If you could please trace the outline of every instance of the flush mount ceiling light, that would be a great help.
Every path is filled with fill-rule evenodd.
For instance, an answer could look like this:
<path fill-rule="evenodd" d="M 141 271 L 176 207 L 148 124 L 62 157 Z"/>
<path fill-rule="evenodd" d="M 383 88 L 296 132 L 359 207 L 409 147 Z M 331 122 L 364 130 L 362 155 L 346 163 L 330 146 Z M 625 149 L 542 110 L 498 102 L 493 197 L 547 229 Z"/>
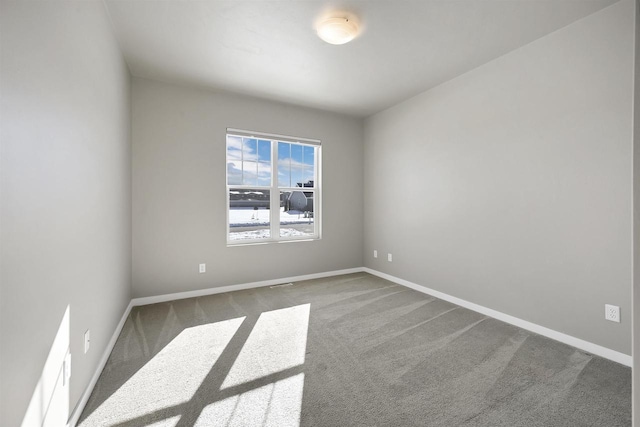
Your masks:
<path fill-rule="evenodd" d="M 353 19 L 345 17 L 330 17 L 320 22 L 317 26 L 317 33 L 320 38 L 326 42 L 331 44 L 338 45 L 344 44 L 354 39 L 358 33 L 358 23 Z"/>

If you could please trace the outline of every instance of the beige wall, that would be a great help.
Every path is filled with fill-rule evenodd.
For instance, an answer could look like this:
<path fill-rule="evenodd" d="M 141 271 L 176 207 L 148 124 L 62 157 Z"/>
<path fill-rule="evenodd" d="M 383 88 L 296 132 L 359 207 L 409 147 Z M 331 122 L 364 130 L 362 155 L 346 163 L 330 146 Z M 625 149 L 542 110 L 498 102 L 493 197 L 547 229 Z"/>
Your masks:
<path fill-rule="evenodd" d="M 632 184 L 633 2 L 624 0 L 444 84 L 367 119 L 365 126 L 365 262 L 366 266 L 627 354 L 631 353 Z M 604 303 L 621 306 L 622 324 L 604 320 Z M 383 255 L 376 260 L 371 254 L 375 248 Z M 393 253 L 393 263 L 386 262 L 387 252 Z"/>
<path fill-rule="evenodd" d="M 334 114 L 234 95 L 177 86 L 136 78 L 132 83 L 133 164 L 133 297 L 140 297 L 195 290 L 362 266 L 363 217 L 362 121 Z M 232 247 L 226 247 L 226 149 L 225 132 L 228 127 L 318 139 L 322 141 L 323 170 L 322 239 L 318 241 Z M 198 263 L 207 263 L 207 273 L 198 274 Z"/>
<path fill-rule="evenodd" d="M 0 426 L 20 426 L 67 307 L 71 313 L 68 332 L 72 361 L 70 405 L 74 407 L 88 384 L 130 298 L 131 247 L 129 74 L 115 40 L 102 2 L 68 2 L 4 1 L 0 4 L 1 52 L 0 90 L 1 134 L 0 322 L 1 347 L 0 352 Z M 85 355 L 82 350 L 83 332 L 91 328 L 91 350 Z"/>

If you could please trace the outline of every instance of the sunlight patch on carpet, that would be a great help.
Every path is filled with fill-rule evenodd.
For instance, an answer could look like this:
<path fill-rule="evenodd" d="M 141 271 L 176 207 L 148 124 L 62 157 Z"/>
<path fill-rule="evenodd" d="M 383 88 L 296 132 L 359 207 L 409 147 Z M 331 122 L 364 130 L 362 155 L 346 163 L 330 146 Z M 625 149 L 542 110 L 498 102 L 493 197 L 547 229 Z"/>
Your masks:
<path fill-rule="evenodd" d="M 303 394 L 304 380 L 304 373 L 296 375 L 213 403 L 205 407 L 193 427 L 205 427 L 217 425 L 231 427 L 256 426 L 269 427 L 299 427 Z"/>
<path fill-rule="evenodd" d="M 251 381 L 304 364 L 305 358 L 310 307 L 310 303 L 262 313 L 229 372 L 222 385 L 221 390 Z"/>
<path fill-rule="evenodd" d="M 154 419 L 153 413 L 187 402 L 192 398 L 246 317 L 241 317 L 220 322 L 196 326 L 185 329 L 177 336 L 83 421 L 83 425 L 112 425 L 140 418 L 140 425 L 174 426 L 181 417 L 173 417 L 161 421 Z M 157 421 L 161 424 L 152 424 Z"/>

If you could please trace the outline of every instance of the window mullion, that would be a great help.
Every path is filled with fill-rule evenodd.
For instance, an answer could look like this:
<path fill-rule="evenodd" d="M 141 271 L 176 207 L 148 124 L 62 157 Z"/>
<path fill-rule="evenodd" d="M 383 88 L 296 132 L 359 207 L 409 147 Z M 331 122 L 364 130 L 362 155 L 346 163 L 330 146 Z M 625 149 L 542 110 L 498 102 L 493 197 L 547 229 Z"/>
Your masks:
<path fill-rule="evenodd" d="M 244 145 L 245 138 L 241 138 L 241 184 L 245 184 L 244 177 L 244 153 L 245 143 Z"/>
<path fill-rule="evenodd" d="M 321 181 L 321 170 L 320 172 L 321 164 L 321 155 L 319 147 L 314 147 L 314 172 L 313 176 L 314 182 L 314 189 L 316 190 L 314 194 L 314 237 L 319 238 L 321 234 L 321 229 L 322 219 L 321 221 L 322 214 L 321 210 L 322 206 Z"/>
<path fill-rule="evenodd" d="M 272 160 L 271 165 L 271 187 L 270 210 L 271 238 L 275 240 L 279 240 L 280 234 L 279 228 L 280 226 L 280 195 L 278 189 L 278 184 L 277 180 L 278 176 L 278 146 L 277 141 L 271 140 L 271 156 Z"/>

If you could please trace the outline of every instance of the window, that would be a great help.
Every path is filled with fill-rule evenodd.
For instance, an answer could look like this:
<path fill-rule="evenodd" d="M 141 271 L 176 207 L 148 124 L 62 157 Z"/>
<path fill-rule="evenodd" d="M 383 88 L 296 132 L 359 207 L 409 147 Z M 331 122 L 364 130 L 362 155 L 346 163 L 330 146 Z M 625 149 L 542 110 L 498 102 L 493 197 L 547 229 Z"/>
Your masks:
<path fill-rule="evenodd" d="M 320 239 L 320 158 L 321 148 L 320 141 L 228 129 L 227 134 L 227 241 L 228 245 L 248 243 Z"/>

